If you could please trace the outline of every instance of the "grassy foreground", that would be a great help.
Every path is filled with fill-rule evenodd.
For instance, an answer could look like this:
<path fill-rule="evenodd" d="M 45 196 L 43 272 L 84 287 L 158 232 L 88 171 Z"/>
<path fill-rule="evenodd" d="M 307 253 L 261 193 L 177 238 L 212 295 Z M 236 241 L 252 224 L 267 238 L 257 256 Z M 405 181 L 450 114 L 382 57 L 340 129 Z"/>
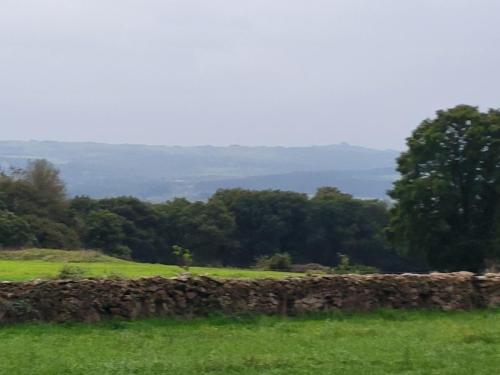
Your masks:
<path fill-rule="evenodd" d="M 150 264 L 127 261 L 107 256 L 94 251 L 72 251 L 41 249 L 31 249 L 19 251 L 0 251 L 0 281 L 22 281 L 36 279 L 46 279 L 55 278 L 65 265 L 75 266 L 85 271 L 83 276 L 92 277 L 101 277 L 118 276 L 126 278 L 137 278 L 151 276 L 157 276 L 172 277 L 180 274 L 183 270 L 177 266 L 172 265 Z M 205 275 L 224 278 L 256 278 L 269 277 L 282 278 L 293 274 L 289 273 L 241 269 L 196 267 L 191 267 L 189 272 L 195 275 Z"/>
<path fill-rule="evenodd" d="M 400 312 L 386 311 L 363 315 L 334 314 L 286 319 L 275 317 L 233 318 L 208 318 L 185 321 L 170 319 L 129 322 L 113 321 L 96 325 L 73 324 L 69 325 L 35 324 L 5 327 L 0 329 L 0 374 L 74 375 L 173 374 L 193 375 L 204 374 L 282 375 L 299 374 L 477 374 L 497 374 L 500 367 L 500 311 L 484 311 L 444 313 L 433 311 Z"/>

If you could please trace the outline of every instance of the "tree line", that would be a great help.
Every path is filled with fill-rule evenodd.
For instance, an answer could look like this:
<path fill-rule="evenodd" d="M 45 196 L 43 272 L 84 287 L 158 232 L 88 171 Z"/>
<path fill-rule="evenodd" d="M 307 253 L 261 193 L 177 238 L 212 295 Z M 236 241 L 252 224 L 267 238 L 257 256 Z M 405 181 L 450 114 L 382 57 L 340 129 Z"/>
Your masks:
<path fill-rule="evenodd" d="M 94 199 L 84 196 L 66 198 L 64 185 L 56 168 L 46 160 L 30 161 L 26 169 L 5 171 L 0 176 L 0 244 L 5 248 L 33 246 L 44 248 L 77 249 L 98 249 L 108 254 L 148 262 L 176 262 L 172 249 L 175 245 L 192 250 L 194 264 L 248 267 L 253 264 L 258 257 L 287 252 L 296 263 L 318 263 L 331 266 L 338 264 L 341 254 L 348 255 L 354 262 L 375 266 L 389 271 L 400 270 L 404 263 L 387 241 L 384 232 L 389 220 L 388 207 L 384 202 L 373 200 L 360 200 L 331 187 L 320 188 L 312 198 L 300 193 L 275 190 L 255 191 L 239 189 L 218 190 L 207 202 L 193 202 L 180 198 L 157 204 L 142 201 L 133 197 Z"/>

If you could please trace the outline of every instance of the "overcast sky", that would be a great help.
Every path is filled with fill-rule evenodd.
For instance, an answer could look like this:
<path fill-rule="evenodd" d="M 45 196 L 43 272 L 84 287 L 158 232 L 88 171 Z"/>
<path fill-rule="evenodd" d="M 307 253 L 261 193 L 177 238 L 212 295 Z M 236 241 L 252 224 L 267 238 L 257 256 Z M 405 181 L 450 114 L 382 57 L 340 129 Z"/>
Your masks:
<path fill-rule="evenodd" d="M 196 145 L 202 144 L 287 145 L 333 144 L 343 142 L 370 147 L 402 149 L 405 139 L 419 122 L 439 109 L 465 103 L 487 108 L 500 106 L 500 1 L 496 0 L 299 0 L 0 0 L 0 139 L 39 139 L 130 143 Z"/>

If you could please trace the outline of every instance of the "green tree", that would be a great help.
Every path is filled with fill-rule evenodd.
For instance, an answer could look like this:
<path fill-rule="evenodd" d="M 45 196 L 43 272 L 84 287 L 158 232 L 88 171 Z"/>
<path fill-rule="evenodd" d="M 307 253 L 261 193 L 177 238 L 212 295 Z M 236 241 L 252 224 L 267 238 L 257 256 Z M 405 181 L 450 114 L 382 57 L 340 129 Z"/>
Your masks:
<path fill-rule="evenodd" d="M 192 249 L 193 255 L 196 261 L 202 264 L 230 264 L 239 247 L 239 243 L 234 238 L 235 224 L 233 216 L 220 201 L 210 200 L 206 203 L 200 202 L 190 202 L 184 198 L 180 198 L 155 206 L 160 216 L 160 231 L 164 241 L 173 245 L 177 245 Z M 164 252 L 166 256 L 172 252 Z M 167 261 L 176 260 L 171 257 Z"/>
<path fill-rule="evenodd" d="M 124 228 L 126 221 L 124 218 L 114 213 L 107 210 L 98 210 L 90 213 L 87 218 L 85 241 L 86 246 L 89 247 L 101 250 L 110 255 L 125 257 L 130 256 L 130 249 L 124 245 L 125 235 Z"/>
<path fill-rule="evenodd" d="M 189 271 L 189 267 L 191 266 L 192 262 L 192 256 L 191 251 L 178 245 L 173 245 L 172 248 L 172 252 L 175 256 L 177 259 L 179 267 L 183 268 L 184 270 Z"/>
<path fill-rule="evenodd" d="M 64 222 L 68 221 L 69 215 L 67 211 L 67 201 L 65 195 L 65 186 L 59 176 L 59 171 L 48 161 L 42 159 L 29 162 L 25 170 L 19 169 L 11 169 L 9 173 L 0 173 L 0 198 L 3 202 L 2 205 L 10 211 L 20 215 L 36 215 L 40 217 L 44 217 L 57 222 Z"/>
<path fill-rule="evenodd" d="M 129 248 L 134 259 L 150 262 L 155 262 L 159 260 L 158 255 L 167 248 L 161 235 L 159 225 L 160 216 L 151 203 L 145 202 L 133 197 L 118 197 L 114 198 L 103 199 L 98 202 L 99 209 L 108 211 L 117 215 L 123 219 L 123 230 L 125 234 L 123 241 L 123 245 Z"/>
<path fill-rule="evenodd" d="M 22 218 L 8 211 L 0 210 L 0 248 L 18 248 L 30 244 L 35 239 L 28 223 Z"/>
<path fill-rule="evenodd" d="M 23 180 L 29 184 L 32 188 L 35 202 L 40 213 L 56 221 L 64 221 L 66 218 L 66 211 L 67 205 L 65 183 L 60 179 L 59 170 L 55 168 L 53 164 L 44 159 L 39 159 L 29 162 L 26 169 L 23 174 Z"/>
<path fill-rule="evenodd" d="M 26 215 L 22 217 L 28 222 L 35 237 L 36 241 L 34 242 L 37 247 L 46 248 L 67 249 L 72 250 L 80 248 L 81 243 L 77 233 L 74 229 L 64 223 L 56 222 L 45 217 L 41 217 L 37 215 Z"/>
<path fill-rule="evenodd" d="M 500 200 L 500 110 L 481 112 L 475 107 L 461 105 L 445 111 L 438 111 L 436 118 L 423 121 L 407 141 L 408 150 L 402 154 L 398 160 L 398 170 L 401 175 L 390 194 L 396 203 L 393 209 L 390 227 L 388 232 L 390 237 L 403 253 L 421 257 L 425 259 L 431 267 L 442 270 L 463 270 L 480 271 L 487 259 L 498 257 L 500 252 L 498 245 L 498 224 Z"/>
<path fill-rule="evenodd" d="M 357 199 L 348 194 L 343 193 L 336 188 L 328 187 L 321 187 L 310 201 L 308 237 L 308 259 L 327 265 L 334 265 L 341 261 L 338 252 L 344 253 L 358 263 L 375 265 L 380 268 L 391 269 L 392 264 L 398 258 L 393 251 L 384 234 L 384 228 L 388 225 L 389 217 L 386 205 L 382 201 Z"/>
<path fill-rule="evenodd" d="M 273 190 L 256 191 L 241 189 L 221 189 L 214 194 L 210 201 L 222 203 L 234 218 L 235 226 L 235 238 L 239 241 L 240 247 L 234 251 L 232 258 L 233 265 L 244 266 L 250 266 L 259 256 L 271 254 L 278 248 L 289 253 L 293 258 L 302 259 L 295 255 L 306 253 L 305 244 L 308 200 L 306 195 L 301 193 Z"/>

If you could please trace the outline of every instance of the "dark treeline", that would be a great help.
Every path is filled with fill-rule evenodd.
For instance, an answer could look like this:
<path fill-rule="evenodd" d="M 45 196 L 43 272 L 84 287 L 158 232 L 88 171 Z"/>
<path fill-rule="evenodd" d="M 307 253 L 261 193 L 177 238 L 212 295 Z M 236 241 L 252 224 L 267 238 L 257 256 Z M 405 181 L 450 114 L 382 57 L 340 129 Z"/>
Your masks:
<path fill-rule="evenodd" d="M 340 254 L 345 254 L 354 262 L 377 267 L 385 271 L 409 270 L 409 266 L 394 252 L 385 237 L 384 229 L 389 223 L 388 209 L 385 203 L 375 200 L 359 200 L 330 187 L 320 188 L 312 198 L 300 193 L 281 191 L 252 191 L 239 189 L 219 190 L 206 202 L 191 202 L 185 199 L 177 199 L 159 204 L 148 203 L 132 197 L 122 197 L 97 200 L 82 196 L 69 199 L 65 197 L 65 188 L 56 169 L 46 160 L 35 160 L 24 170 L 11 170 L 0 175 L 0 245 L 5 248 L 33 246 L 45 248 L 78 249 L 98 249 L 108 254 L 148 262 L 175 263 L 172 246 L 178 245 L 191 250 L 195 265 L 251 266 L 259 256 L 287 252 L 295 263 L 318 263 L 330 266 L 338 264 Z"/>

